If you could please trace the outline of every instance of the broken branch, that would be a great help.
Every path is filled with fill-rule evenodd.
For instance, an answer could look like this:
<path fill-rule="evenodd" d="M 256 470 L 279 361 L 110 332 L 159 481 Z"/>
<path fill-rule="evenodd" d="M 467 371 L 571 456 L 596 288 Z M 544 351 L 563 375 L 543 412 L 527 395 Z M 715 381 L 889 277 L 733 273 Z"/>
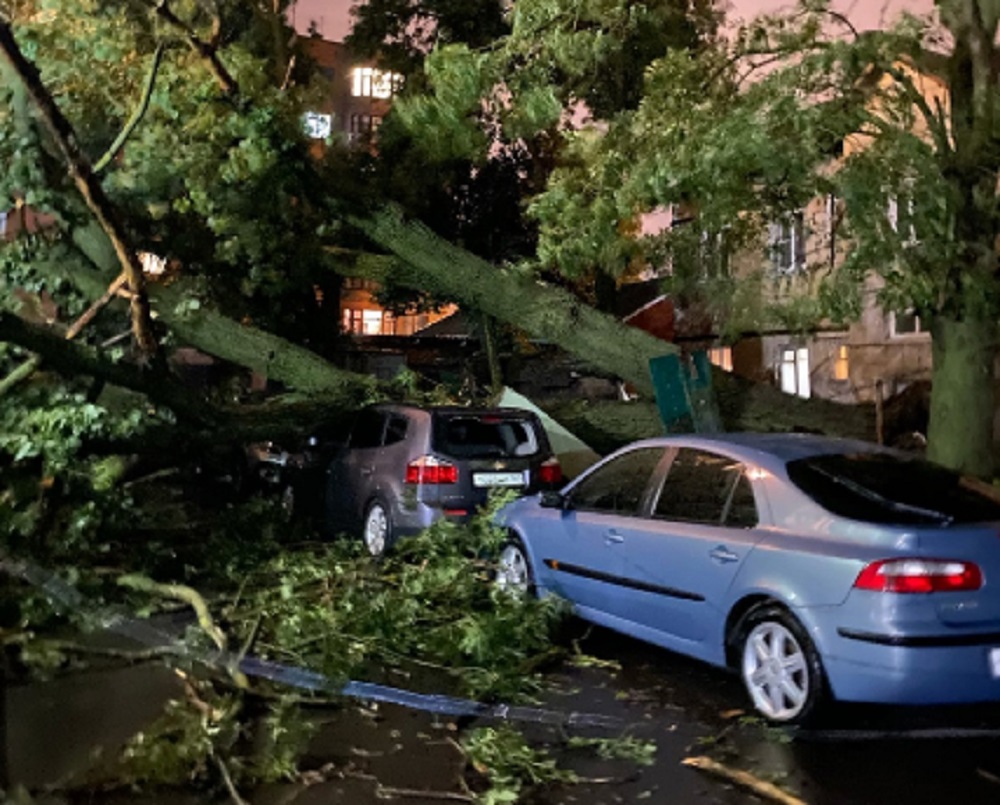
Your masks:
<path fill-rule="evenodd" d="M 683 765 L 704 771 L 727 780 L 781 805 L 807 805 L 804 801 L 784 791 L 775 785 L 763 780 L 748 772 L 741 770 L 733 769 L 705 756 L 686 757 L 682 762 Z"/>

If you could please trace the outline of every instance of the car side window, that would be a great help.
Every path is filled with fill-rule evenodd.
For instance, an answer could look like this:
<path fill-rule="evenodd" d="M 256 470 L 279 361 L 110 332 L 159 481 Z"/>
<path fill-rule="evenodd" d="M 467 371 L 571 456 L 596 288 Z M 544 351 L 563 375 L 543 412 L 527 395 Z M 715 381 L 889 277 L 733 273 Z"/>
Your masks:
<path fill-rule="evenodd" d="M 582 480 L 572 491 L 570 501 L 574 509 L 629 515 L 637 515 L 651 477 L 664 452 L 662 447 L 650 448 L 639 448 L 618 456 Z"/>
<path fill-rule="evenodd" d="M 672 463 L 653 509 L 654 518 L 737 528 L 752 528 L 758 524 L 758 515 L 751 485 L 740 462 L 710 452 L 689 448 L 681 448 Z"/>
<path fill-rule="evenodd" d="M 350 449 L 367 449 L 381 446 L 386 416 L 382 411 L 367 409 L 360 412 L 351 435 L 350 444 Z"/>
<path fill-rule="evenodd" d="M 398 415 L 390 415 L 388 421 L 386 428 L 384 442 L 385 446 L 396 444 L 405 440 L 407 432 L 408 421 L 405 417 Z"/>

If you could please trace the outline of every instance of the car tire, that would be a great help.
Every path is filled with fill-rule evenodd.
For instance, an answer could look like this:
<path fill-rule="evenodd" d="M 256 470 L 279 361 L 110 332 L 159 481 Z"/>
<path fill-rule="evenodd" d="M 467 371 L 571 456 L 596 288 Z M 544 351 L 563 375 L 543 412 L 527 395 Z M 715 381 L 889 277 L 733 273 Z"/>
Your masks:
<path fill-rule="evenodd" d="M 771 601 L 751 608 L 743 617 L 735 629 L 736 664 L 743 684 L 757 712 L 771 723 L 797 725 L 814 722 L 827 696 L 825 677 L 818 652 L 805 630 L 787 609 Z"/>
<path fill-rule="evenodd" d="M 381 500 L 375 499 L 367 506 L 362 531 L 362 537 L 365 547 L 370 555 L 374 557 L 381 557 L 391 545 L 393 540 L 392 523 L 388 508 Z"/>
<path fill-rule="evenodd" d="M 502 548 L 499 555 L 494 576 L 494 584 L 497 589 L 515 596 L 524 596 L 534 594 L 534 575 L 528 555 L 521 541 L 515 538 L 507 542 Z"/>

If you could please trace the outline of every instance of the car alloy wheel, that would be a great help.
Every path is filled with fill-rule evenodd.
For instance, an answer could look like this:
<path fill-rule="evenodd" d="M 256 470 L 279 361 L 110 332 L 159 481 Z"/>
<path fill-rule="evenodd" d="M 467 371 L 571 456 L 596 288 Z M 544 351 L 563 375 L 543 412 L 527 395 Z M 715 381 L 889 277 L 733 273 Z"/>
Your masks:
<path fill-rule="evenodd" d="M 363 538 L 366 548 L 371 555 L 377 557 L 383 555 L 389 544 L 391 531 L 389 518 L 386 510 L 380 502 L 376 501 L 369 506 L 364 523 Z"/>
<path fill-rule="evenodd" d="M 494 583 L 498 589 L 516 595 L 523 595 L 529 591 L 532 579 L 530 564 L 523 547 L 518 542 L 509 542 L 504 547 L 499 555 Z"/>
<path fill-rule="evenodd" d="M 781 607 L 771 605 L 752 609 L 743 621 L 740 646 L 740 670 L 744 685 L 757 711 L 770 721 L 788 724 L 803 722 L 813 715 L 822 697 L 823 675 L 818 655 L 810 640 L 796 620 Z"/>

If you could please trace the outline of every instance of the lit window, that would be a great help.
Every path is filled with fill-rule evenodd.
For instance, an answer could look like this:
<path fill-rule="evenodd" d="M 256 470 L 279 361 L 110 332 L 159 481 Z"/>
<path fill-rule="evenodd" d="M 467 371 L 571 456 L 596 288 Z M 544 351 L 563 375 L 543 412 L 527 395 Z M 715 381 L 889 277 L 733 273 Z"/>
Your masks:
<path fill-rule="evenodd" d="M 805 347 L 787 348 L 782 350 L 782 358 L 779 370 L 781 388 L 785 393 L 792 394 L 804 398 L 810 398 L 811 392 L 809 365 L 809 350 Z"/>
<path fill-rule="evenodd" d="M 363 333 L 366 335 L 377 335 L 382 334 L 383 314 L 382 310 L 363 310 Z"/>
<path fill-rule="evenodd" d="M 325 139 L 330 136 L 332 129 L 332 115 L 313 112 L 306 112 L 303 118 L 304 129 L 307 136 L 316 139 Z"/>
<path fill-rule="evenodd" d="M 402 85 L 403 79 L 402 75 L 369 67 L 355 67 L 352 72 L 352 94 L 356 97 L 370 97 L 388 99 L 398 92 Z"/>
<path fill-rule="evenodd" d="M 833 367 L 833 379 L 839 381 L 845 381 L 849 379 L 849 366 L 848 345 L 838 345 L 837 352 Z"/>
<path fill-rule="evenodd" d="M 886 215 L 891 228 L 895 232 L 904 235 L 903 246 L 911 246 L 918 243 L 915 222 L 915 205 L 913 194 L 912 182 L 905 182 L 902 195 L 890 195 L 887 205 Z"/>
<path fill-rule="evenodd" d="M 348 308 L 343 311 L 342 318 L 343 330 L 348 333 L 363 335 L 383 335 L 383 311 L 376 309 L 356 309 Z"/>
<path fill-rule="evenodd" d="M 798 211 L 769 226 L 769 241 L 771 261 L 775 272 L 781 275 L 790 275 L 802 270 L 805 266 L 806 251 L 804 217 L 802 212 Z"/>
<path fill-rule="evenodd" d="M 143 273 L 154 276 L 162 275 L 165 271 L 166 267 L 166 262 L 164 258 L 149 252 L 139 252 L 138 255 Z"/>
<path fill-rule="evenodd" d="M 732 351 L 730 347 L 717 347 L 709 349 L 708 353 L 709 361 L 714 365 L 725 371 L 732 372 Z"/>

